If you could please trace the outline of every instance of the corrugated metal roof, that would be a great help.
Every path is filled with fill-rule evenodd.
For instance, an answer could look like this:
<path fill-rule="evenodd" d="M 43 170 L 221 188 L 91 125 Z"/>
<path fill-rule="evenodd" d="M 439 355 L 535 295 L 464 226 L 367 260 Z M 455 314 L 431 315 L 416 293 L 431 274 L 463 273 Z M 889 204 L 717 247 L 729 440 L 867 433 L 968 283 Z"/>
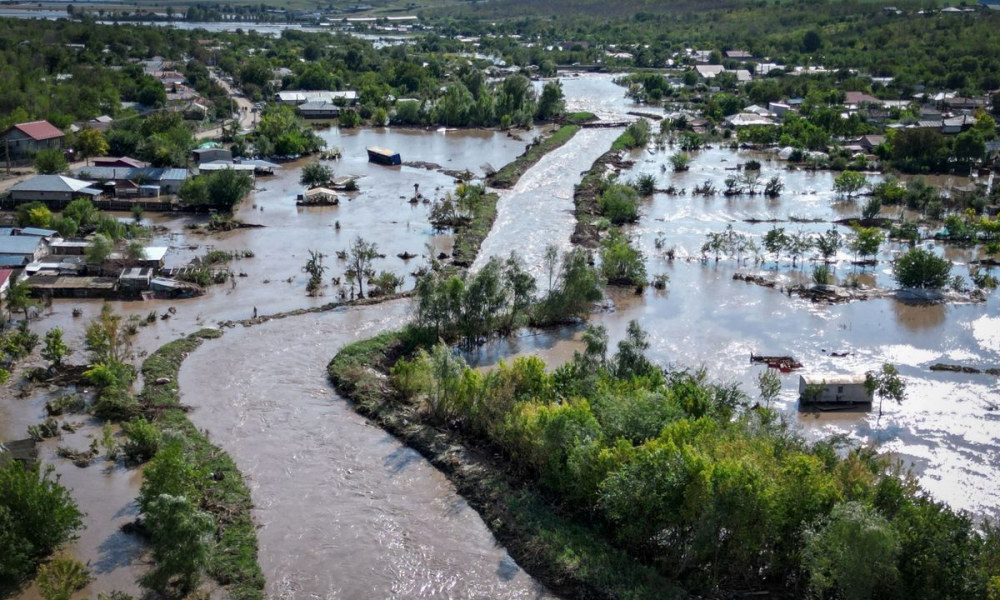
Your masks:
<path fill-rule="evenodd" d="M 45 120 L 16 124 L 7 130 L 16 129 L 35 140 L 39 141 L 56 138 L 64 137 L 64 133 L 53 125 Z"/>
<path fill-rule="evenodd" d="M 38 228 L 32 227 L 27 227 L 20 230 L 20 234 L 24 235 L 46 237 L 54 235 L 58 233 L 57 231 L 49 229 Z"/>
<path fill-rule="evenodd" d="M 0 266 L 9 267 L 21 267 L 28 263 L 28 257 L 21 255 L 0 255 Z"/>
<path fill-rule="evenodd" d="M 156 168 L 146 167 L 142 168 L 120 167 L 103 167 L 95 166 L 77 169 L 74 173 L 80 176 L 85 176 L 97 180 L 131 180 L 142 177 L 152 181 L 185 179 L 188 174 L 187 169 L 177 168 Z"/>
<path fill-rule="evenodd" d="M 34 236 L 8 236 L 4 237 L 0 237 L 0 254 L 13 255 L 33 255 L 42 243 L 42 238 Z"/>
<path fill-rule="evenodd" d="M 59 175 L 38 175 L 12 187 L 11 191 L 65 192 L 74 192 L 79 191 L 89 186 L 89 182 Z"/>

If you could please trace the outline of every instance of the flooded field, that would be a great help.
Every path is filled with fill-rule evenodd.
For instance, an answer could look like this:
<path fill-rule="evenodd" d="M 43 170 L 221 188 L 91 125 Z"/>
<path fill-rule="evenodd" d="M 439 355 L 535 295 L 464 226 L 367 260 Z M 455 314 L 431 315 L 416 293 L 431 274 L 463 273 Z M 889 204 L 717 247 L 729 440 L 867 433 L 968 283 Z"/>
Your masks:
<path fill-rule="evenodd" d="M 402 323 L 408 303 L 392 304 L 303 315 L 248 328 L 238 327 L 205 344 L 186 361 L 180 375 L 182 402 L 194 408 L 190 417 L 230 454 L 248 477 L 260 530 L 261 559 L 271 596 L 284 598 L 433 597 L 478 598 L 544 598 L 550 595 L 516 565 L 442 475 L 420 457 L 354 413 L 325 381 L 325 365 L 343 345 Z M 648 272 L 671 276 L 666 290 L 614 294 L 615 309 L 591 318 L 609 329 L 613 342 L 622 337 L 628 321 L 637 318 L 650 334 L 652 358 L 661 363 L 706 368 L 713 379 L 740 381 L 750 394 L 758 368 L 749 364 L 749 353 L 795 354 L 809 372 L 860 373 L 891 360 L 908 380 L 909 398 L 903 406 L 887 405 L 881 420 L 876 412 L 800 413 L 797 401 L 798 376 L 786 375 L 778 408 L 811 439 L 839 433 L 899 453 L 936 497 L 980 515 L 999 515 L 995 492 L 1000 485 L 1000 381 L 992 376 L 931 373 L 926 367 L 938 361 L 1000 366 L 1000 300 L 995 292 L 985 304 L 909 307 L 889 299 L 823 306 L 731 278 L 738 269 L 763 272 L 783 283 L 807 280 L 812 266 L 792 268 L 788 259 L 758 267 L 700 259 L 705 234 L 728 226 L 760 237 L 772 224 L 746 224 L 745 219 L 820 219 L 815 223 L 778 223 L 789 231 L 826 232 L 833 220 L 857 215 L 860 208 L 834 198 L 830 172 L 786 171 L 784 163 L 763 159 L 762 180 L 778 173 L 786 184 L 780 199 L 653 195 L 642 207 L 642 220 L 632 231 L 646 255 Z M 212 249 L 251 250 L 255 257 L 232 262 L 236 283 L 213 287 L 206 296 L 192 300 L 113 303 L 119 313 L 143 315 L 176 307 L 176 315 L 140 328 L 135 344 L 141 355 L 193 330 L 228 320 L 322 305 L 338 298 L 332 279 L 345 271 L 335 256 L 356 234 L 376 243 L 385 255 L 375 266 L 406 276 L 406 288 L 427 258 L 399 259 L 397 253 L 451 252 L 451 237 L 434 232 L 428 222 L 429 204 L 409 204 L 415 182 L 424 196 L 436 198 L 454 188 L 454 179 L 440 171 L 414 167 L 384 167 L 368 163 L 364 147 L 376 144 L 399 151 L 402 158 L 480 174 L 485 163 L 498 167 L 515 158 L 537 132 L 519 133 L 519 139 L 495 132 L 443 132 L 389 129 L 346 131 L 330 128 L 319 134 L 344 152 L 343 160 L 330 163 L 338 175 L 357 175 L 361 191 L 331 208 L 301 208 L 294 205 L 303 161 L 283 164 L 276 176 L 258 179 L 256 192 L 239 208 L 237 218 L 263 227 L 209 235 L 184 229 L 204 217 L 162 215 L 151 218 L 171 231 L 153 242 L 170 246 L 167 265 L 178 266 Z M 513 189 L 502 193 L 496 223 L 479 259 L 519 251 L 537 275 L 541 251 L 550 243 L 567 249 L 573 226 L 573 185 L 620 132 L 586 129 L 527 172 Z M 91 563 L 98 580 L 88 592 L 134 588 L 141 548 L 116 528 L 133 517 L 139 472 L 94 465 L 84 470 L 54 456 L 58 444 L 84 448 L 96 429 L 86 426 L 73 436 L 43 445 L 44 462 L 54 464 L 88 516 L 87 527 L 71 552 Z M 696 153 L 690 172 L 677 175 L 661 169 L 672 150 L 635 152 L 636 165 L 623 178 L 654 173 L 658 187 L 690 188 L 710 179 L 720 188 L 731 167 L 759 155 L 717 148 Z M 563 78 L 568 107 L 619 121 L 634 109 L 608 75 Z M 537 353 L 556 365 L 580 347 L 580 328 L 567 328 L 484 347 L 476 358 L 482 365 L 519 353 Z M 60 325 L 72 347 L 81 348 L 83 327 L 101 309 L 99 301 L 56 301 L 32 326 L 39 333 Z M 43 395 L 0 400 L 0 438 L 17 438 L 45 416 Z M 311 249 L 327 255 L 327 284 L 321 297 L 307 297 L 302 269 Z M 864 281 L 891 288 L 889 260 L 901 247 L 889 245 Z M 963 274 L 972 252 L 937 247 L 956 263 L 955 273 Z M 853 270 L 845 251 L 835 269 L 840 279 Z M 78 351 L 70 361 L 86 361 Z"/>
<path fill-rule="evenodd" d="M 523 572 L 496 542 L 478 515 L 455 492 L 444 476 L 416 453 L 376 427 L 370 425 L 329 389 L 324 367 L 341 346 L 402 324 L 410 308 L 406 300 L 377 306 L 342 310 L 231 330 L 218 340 L 207 342 L 187 359 L 179 377 L 183 403 L 196 407 L 190 416 L 198 427 L 210 430 L 214 441 L 233 455 L 242 472 L 248 477 L 260 528 L 261 561 L 272 598 L 452 598 L 519 599 L 552 597 Z"/>
<path fill-rule="evenodd" d="M 793 232 L 821 233 L 832 227 L 831 221 L 860 215 L 861 202 L 841 202 L 832 191 L 834 173 L 786 170 L 785 164 L 760 154 L 717 148 L 696 153 L 689 173 L 670 173 L 669 150 L 633 152 L 634 167 L 621 176 L 626 180 L 644 172 L 655 175 L 658 188 L 687 188 L 687 194 L 672 196 L 658 193 L 643 203 L 641 222 L 631 229 L 645 255 L 649 275 L 669 274 L 668 289 L 636 296 L 629 291 L 614 294 L 615 311 L 592 316 L 592 322 L 607 326 L 613 343 L 622 338 L 629 320 L 637 319 L 650 334 L 651 356 L 661 364 L 706 368 L 712 378 L 740 382 L 746 391 L 755 394 L 754 379 L 762 367 L 749 364 L 750 354 L 794 354 L 805 366 L 803 373 L 864 373 L 888 361 L 896 364 L 908 383 L 908 400 L 901 406 L 885 405 L 883 418 L 872 412 L 800 412 L 798 405 L 798 374 L 782 375 L 784 389 L 777 408 L 812 440 L 839 433 L 897 454 L 919 474 L 920 482 L 936 497 L 979 515 L 1000 515 L 994 491 L 1000 487 L 1000 380 L 994 376 L 932 372 L 927 367 L 940 361 L 986 367 L 1000 364 L 1000 298 L 995 292 L 982 304 L 909 306 L 888 298 L 828 307 L 784 295 L 780 291 L 732 280 L 737 271 L 763 274 L 785 286 L 810 281 L 812 264 L 806 260 L 794 268 L 785 256 L 777 267 L 769 255 L 763 265 L 738 264 L 732 259 L 701 261 L 701 248 L 708 232 L 721 232 L 728 226 L 759 238 L 774 225 Z M 776 174 L 785 181 L 785 191 L 779 199 L 690 195 L 691 188 L 708 180 L 721 189 L 732 168 L 752 158 L 762 161 L 762 181 Z M 568 360 L 581 345 L 579 328 L 531 336 L 483 349 L 477 360 L 486 365 L 509 353 L 536 353 L 555 364 Z M 866 284 L 892 289 L 891 258 L 906 247 L 888 243 L 880 254 L 878 267 L 852 267 L 850 252 L 842 249 L 834 272 L 839 281 L 856 272 Z M 926 242 L 922 245 L 953 260 L 953 274 L 968 275 L 967 263 L 977 257 L 975 251 Z M 777 219 L 786 222 L 749 224 L 747 219 Z M 674 248 L 677 258 L 668 261 L 665 251 Z M 787 222 L 793 218 L 822 221 L 814 223 Z M 663 240 L 662 249 L 656 249 L 657 237 Z"/>

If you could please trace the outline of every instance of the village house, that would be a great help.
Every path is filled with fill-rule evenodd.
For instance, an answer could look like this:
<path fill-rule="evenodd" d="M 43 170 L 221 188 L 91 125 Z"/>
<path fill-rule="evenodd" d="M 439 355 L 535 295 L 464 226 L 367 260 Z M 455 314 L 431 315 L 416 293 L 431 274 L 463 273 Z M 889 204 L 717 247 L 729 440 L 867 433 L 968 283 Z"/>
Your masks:
<path fill-rule="evenodd" d="M 6 293 L 12 282 L 15 282 L 14 274 L 14 270 L 7 268 L 0 268 L 0 296 L 6 297 Z"/>
<path fill-rule="evenodd" d="M 92 159 L 93 166 L 108 167 L 141 168 L 149 167 L 149 163 L 136 159 L 128 157 L 97 157 Z"/>
<path fill-rule="evenodd" d="M 707 80 L 713 79 L 721 73 L 725 72 L 725 68 L 721 65 L 696 65 L 695 70 L 700 77 Z"/>
<path fill-rule="evenodd" d="M 799 385 L 800 401 L 808 403 L 853 404 L 871 404 L 873 398 L 865 386 L 866 377 L 862 375 L 815 374 L 801 375 Z"/>
<path fill-rule="evenodd" d="M 356 91 L 320 91 L 290 90 L 288 91 L 280 91 L 275 96 L 275 100 L 287 105 L 296 106 L 310 102 L 317 102 L 340 103 L 350 105 L 355 105 L 358 101 L 358 96 Z"/>
<path fill-rule="evenodd" d="M 62 148 L 65 134 L 47 121 L 42 120 L 27 123 L 15 124 L 0 134 L 0 151 L 11 160 L 29 158 L 38 152 L 44 150 Z"/>
<path fill-rule="evenodd" d="M 11 268 L 20 268 L 44 256 L 47 252 L 47 245 L 44 238 L 39 236 L 11 235 L 0 235 L 0 258 L 5 259 L 0 262 L 0 266 Z"/>
<path fill-rule="evenodd" d="M 101 191 L 90 182 L 61 175 L 37 175 L 10 188 L 10 198 L 16 203 L 40 201 L 52 207 L 61 208 L 78 198 L 86 198 L 93 199 L 100 195 Z"/>
<path fill-rule="evenodd" d="M 105 193 L 116 198 L 129 197 L 154 197 L 162 195 L 176 194 L 180 187 L 189 175 L 189 170 L 181 168 L 162 168 L 146 167 L 138 168 L 92 166 L 78 169 L 74 172 L 75 176 L 101 182 L 93 186 L 102 188 Z"/>
<path fill-rule="evenodd" d="M 876 105 L 880 105 L 881 101 L 877 98 L 866 93 L 857 91 L 849 91 L 845 93 L 845 98 L 844 105 L 849 109 L 855 110 L 865 106 Z"/>
<path fill-rule="evenodd" d="M 752 112 L 743 112 L 725 117 L 725 126 L 731 128 L 738 128 L 752 126 L 772 126 L 776 125 L 775 121 L 770 117 Z"/>
<path fill-rule="evenodd" d="M 232 151 L 228 149 L 220 147 L 208 147 L 206 148 L 197 148 L 192 151 L 192 158 L 196 164 L 221 160 L 228 161 L 232 161 Z"/>
<path fill-rule="evenodd" d="M 726 58 L 734 60 L 744 61 L 753 59 L 753 55 L 751 53 L 744 50 L 729 50 L 725 52 Z"/>
<path fill-rule="evenodd" d="M 324 101 L 313 101 L 300 104 L 296 110 L 304 119 L 328 119 L 338 117 L 340 113 L 340 107 L 335 103 Z"/>
<path fill-rule="evenodd" d="M 773 113 L 778 117 L 782 117 L 788 112 L 793 111 L 790 105 L 786 103 L 774 102 L 769 102 L 768 106 L 768 110 Z"/>
<path fill-rule="evenodd" d="M 957 134 L 974 126 L 976 122 L 976 117 L 969 115 L 962 115 L 954 117 L 943 119 L 941 133 L 946 134 Z"/>

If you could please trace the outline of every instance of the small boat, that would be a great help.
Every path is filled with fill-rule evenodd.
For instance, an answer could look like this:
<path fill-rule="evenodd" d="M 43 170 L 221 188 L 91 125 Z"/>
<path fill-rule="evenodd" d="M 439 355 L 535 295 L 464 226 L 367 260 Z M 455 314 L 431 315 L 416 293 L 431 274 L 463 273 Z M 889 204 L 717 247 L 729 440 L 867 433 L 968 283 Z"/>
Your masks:
<path fill-rule="evenodd" d="M 368 147 L 367 149 L 369 161 L 380 164 L 393 166 L 394 165 L 400 165 L 402 161 L 399 153 L 394 151 L 379 147 Z"/>

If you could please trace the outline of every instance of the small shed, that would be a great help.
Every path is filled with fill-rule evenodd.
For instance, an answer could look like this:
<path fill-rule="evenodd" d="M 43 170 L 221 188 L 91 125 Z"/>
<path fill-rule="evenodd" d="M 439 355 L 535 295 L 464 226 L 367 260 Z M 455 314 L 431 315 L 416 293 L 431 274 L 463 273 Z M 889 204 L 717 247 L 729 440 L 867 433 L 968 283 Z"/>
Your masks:
<path fill-rule="evenodd" d="M 859 404 L 871 404 L 874 398 L 865 387 L 866 376 L 862 375 L 824 374 L 808 374 L 800 376 L 799 388 L 800 402 L 818 404 L 842 404 L 846 405 Z"/>
<path fill-rule="evenodd" d="M 153 269 L 149 268 L 134 267 L 123 270 L 119 277 L 119 288 L 122 293 L 127 294 L 137 294 L 148 289 L 153 276 Z"/>
<path fill-rule="evenodd" d="M 229 149 L 216 147 L 207 147 L 205 148 L 198 148 L 192 151 L 192 158 L 197 164 L 219 160 L 232 161 L 233 157 L 232 153 Z"/>

